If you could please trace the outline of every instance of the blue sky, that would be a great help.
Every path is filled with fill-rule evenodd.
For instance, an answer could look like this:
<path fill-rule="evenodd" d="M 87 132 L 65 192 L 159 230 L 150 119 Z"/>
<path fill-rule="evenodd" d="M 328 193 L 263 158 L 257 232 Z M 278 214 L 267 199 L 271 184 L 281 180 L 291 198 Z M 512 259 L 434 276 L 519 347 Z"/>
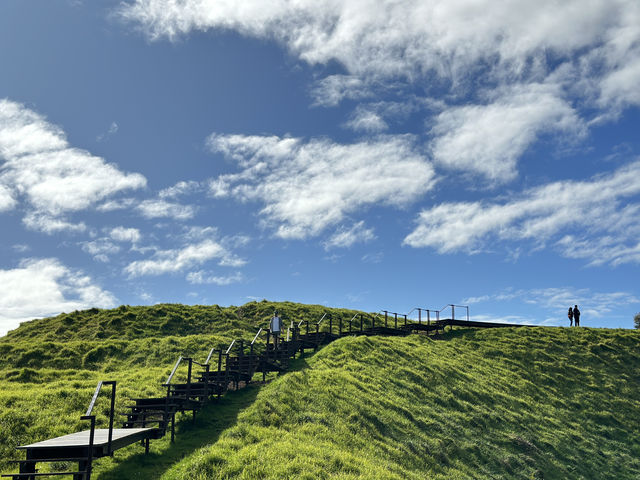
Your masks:
<path fill-rule="evenodd" d="M 406 312 L 415 307 L 438 309 L 449 303 L 470 305 L 473 319 L 566 326 L 566 308 L 578 302 L 586 326 L 631 328 L 640 303 L 637 275 L 640 257 L 640 5 L 636 0 L 552 2 L 426 1 L 247 1 L 243 3 L 195 0 L 81 1 L 5 1 L 0 4 L 0 218 L 3 234 L 0 240 L 0 335 L 25 320 L 83 308 L 168 302 L 238 305 L 254 299 L 286 300 L 376 311 L 382 309 Z"/>

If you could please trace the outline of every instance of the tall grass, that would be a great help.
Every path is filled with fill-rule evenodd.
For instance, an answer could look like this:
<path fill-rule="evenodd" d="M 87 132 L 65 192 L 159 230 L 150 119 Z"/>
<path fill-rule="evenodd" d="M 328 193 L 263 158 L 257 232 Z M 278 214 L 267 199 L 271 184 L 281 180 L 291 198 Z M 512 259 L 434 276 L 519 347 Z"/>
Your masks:
<path fill-rule="evenodd" d="M 305 369 L 283 375 L 260 392 L 254 403 L 239 415 L 237 423 L 211 445 L 201 449 L 167 471 L 162 480 L 244 478 L 416 478 L 476 478 L 639 479 L 640 472 L 640 335 L 633 331 L 543 328 L 476 331 L 455 331 L 439 342 L 418 335 L 406 338 L 344 338 L 328 346 L 309 359 Z"/>

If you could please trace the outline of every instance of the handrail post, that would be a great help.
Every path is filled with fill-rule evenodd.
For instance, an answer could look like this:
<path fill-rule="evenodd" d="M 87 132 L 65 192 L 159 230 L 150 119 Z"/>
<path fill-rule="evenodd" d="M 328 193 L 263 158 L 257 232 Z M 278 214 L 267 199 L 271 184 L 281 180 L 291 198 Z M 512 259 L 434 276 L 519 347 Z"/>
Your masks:
<path fill-rule="evenodd" d="M 193 360 L 192 358 L 188 358 L 188 363 L 187 384 L 187 401 L 189 400 L 191 392 L 191 384 L 192 364 Z"/>
<path fill-rule="evenodd" d="M 109 427 L 108 442 L 108 455 L 111 456 L 113 455 L 112 444 L 113 433 L 114 413 L 115 408 L 116 388 L 116 381 L 113 381 L 112 385 L 112 389 L 110 407 Z"/>
<path fill-rule="evenodd" d="M 408 315 L 404 314 L 404 324 L 406 328 L 407 325 L 407 316 Z"/>
<path fill-rule="evenodd" d="M 342 316 L 340 316 L 339 321 L 339 335 L 342 336 L 343 325 L 343 321 Z"/>
<path fill-rule="evenodd" d="M 266 329 L 266 353 L 268 358 L 269 356 L 269 347 L 270 343 L 271 331 L 270 329 Z"/>
<path fill-rule="evenodd" d="M 385 328 L 389 327 L 388 326 L 388 324 L 387 321 L 388 323 L 387 315 L 385 315 Z"/>
<path fill-rule="evenodd" d="M 387 325 L 388 317 L 388 311 L 385 310 L 384 312 L 385 314 L 385 326 Z"/>
<path fill-rule="evenodd" d="M 452 320 L 455 320 L 455 305 L 452 304 L 451 306 L 452 312 Z"/>
<path fill-rule="evenodd" d="M 84 420 L 90 420 L 90 431 L 89 438 L 88 453 L 86 463 L 86 478 L 90 478 L 92 468 L 93 450 L 95 434 L 95 428 L 96 420 L 95 415 L 90 415 L 88 416 L 82 416 L 81 419 Z"/>
<path fill-rule="evenodd" d="M 430 311 L 431 310 L 427 309 L 427 323 L 429 327 L 430 325 Z"/>
<path fill-rule="evenodd" d="M 306 335 L 309 335 L 309 320 L 306 320 Z"/>
<path fill-rule="evenodd" d="M 332 328 L 333 324 L 332 319 L 332 314 L 329 318 L 329 333 L 331 336 L 332 332 Z"/>
<path fill-rule="evenodd" d="M 466 306 L 467 317 L 467 321 L 470 321 L 469 314 L 469 308 L 470 307 Z"/>
<path fill-rule="evenodd" d="M 364 315 L 360 314 L 360 332 L 364 331 L 363 330 L 363 316 Z"/>
<path fill-rule="evenodd" d="M 370 329 L 372 332 L 375 327 L 375 316 L 372 317 L 372 322 L 370 328 Z"/>

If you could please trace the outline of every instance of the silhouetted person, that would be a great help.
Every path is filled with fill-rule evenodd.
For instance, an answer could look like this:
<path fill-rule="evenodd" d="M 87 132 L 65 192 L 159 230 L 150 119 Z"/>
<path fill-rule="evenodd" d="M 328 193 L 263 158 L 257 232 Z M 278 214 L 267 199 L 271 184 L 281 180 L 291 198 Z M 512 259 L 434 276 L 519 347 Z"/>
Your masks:
<path fill-rule="evenodd" d="M 573 319 L 574 315 L 573 311 L 571 307 L 569 307 L 568 312 L 568 317 L 570 321 L 570 326 L 573 326 Z"/>
<path fill-rule="evenodd" d="M 575 325 L 576 327 L 580 326 L 580 310 L 579 310 L 577 305 L 575 305 L 573 309 L 573 316 L 575 321 Z"/>
<path fill-rule="evenodd" d="M 276 349 L 278 348 L 279 338 L 281 331 L 282 327 L 282 323 L 277 311 L 276 311 L 271 319 L 270 324 L 270 329 L 273 337 L 274 347 Z"/>

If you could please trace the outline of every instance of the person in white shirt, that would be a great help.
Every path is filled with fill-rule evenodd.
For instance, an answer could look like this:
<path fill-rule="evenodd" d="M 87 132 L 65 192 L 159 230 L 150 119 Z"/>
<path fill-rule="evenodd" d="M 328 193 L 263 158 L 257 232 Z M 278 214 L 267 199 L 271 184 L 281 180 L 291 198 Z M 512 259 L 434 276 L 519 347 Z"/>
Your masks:
<path fill-rule="evenodd" d="M 276 349 L 278 348 L 279 338 L 281 331 L 282 323 L 277 311 L 276 311 L 271 319 L 270 323 L 270 327 L 271 333 L 273 337 L 274 347 Z"/>

